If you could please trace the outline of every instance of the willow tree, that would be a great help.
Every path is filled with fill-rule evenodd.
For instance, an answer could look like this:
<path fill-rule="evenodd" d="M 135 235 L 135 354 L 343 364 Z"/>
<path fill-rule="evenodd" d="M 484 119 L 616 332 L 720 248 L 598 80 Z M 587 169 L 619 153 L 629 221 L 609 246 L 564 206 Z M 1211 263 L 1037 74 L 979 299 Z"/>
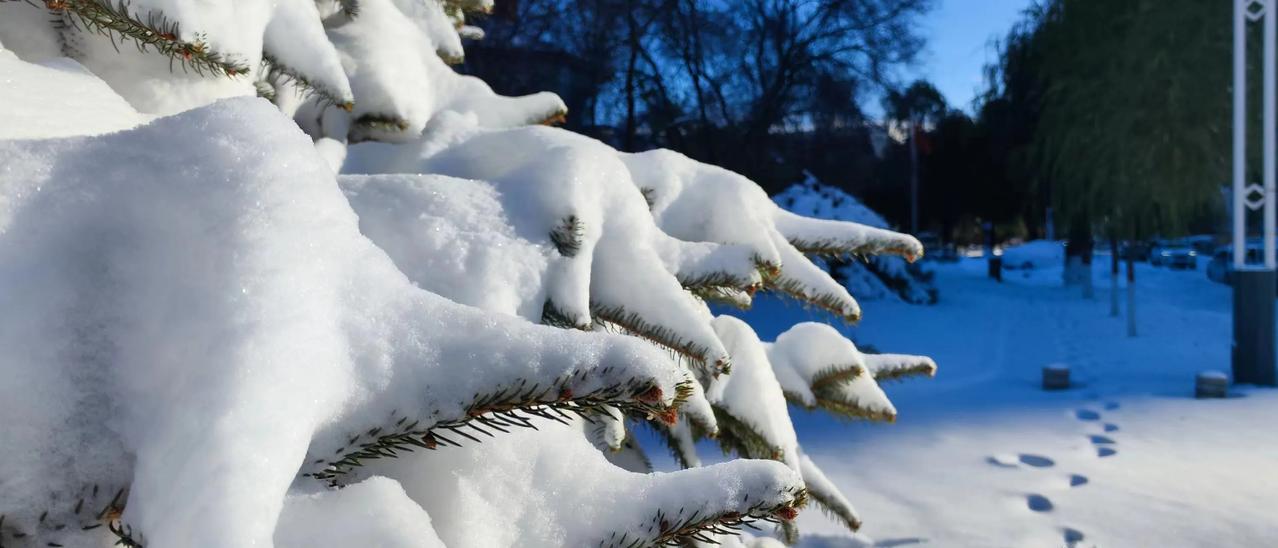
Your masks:
<path fill-rule="evenodd" d="M 1039 65 L 1032 68 L 1044 86 L 1041 117 L 1035 133 L 1030 160 L 1042 180 L 1053 182 L 1053 204 L 1072 227 L 1090 234 L 1101 228 L 1117 239 L 1132 241 L 1184 232 L 1192 219 L 1206 212 L 1219 201 L 1219 187 L 1228 177 L 1230 74 L 1230 4 L 1184 0 L 1117 2 L 1091 2 L 1083 0 L 1051 0 L 1030 13 L 1034 27 L 1029 39 L 1041 54 Z M 1134 335 L 1134 269 L 1130 255 L 1127 260 L 1129 335 Z"/>

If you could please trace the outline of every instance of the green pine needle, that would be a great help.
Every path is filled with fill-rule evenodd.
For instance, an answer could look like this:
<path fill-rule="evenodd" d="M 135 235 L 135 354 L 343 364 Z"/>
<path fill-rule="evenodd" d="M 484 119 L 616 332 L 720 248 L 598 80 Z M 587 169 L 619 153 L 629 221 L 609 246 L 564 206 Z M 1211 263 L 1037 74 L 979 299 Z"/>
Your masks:
<path fill-rule="evenodd" d="M 178 62 L 184 70 L 190 69 L 201 75 L 207 73 L 217 76 L 233 77 L 248 74 L 251 68 L 242 61 L 222 55 L 210 49 L 202 35 L 196 35 L 193 41 L 183 41 L 178 23 L 170 20 L 157 10 L 151 10 L 143 17 L 130 12 L 127 0 L 121 0 L 116 4 L 95 0 L 44 0 L 44 5 L 52 12 L 60 16 L 63 22 L 73 28 L 95 32 L 109 38 L 116 47 L 115 37 L 131 40 L 140 52 L 155 50 Z"/>
<path fill-rule="evenodd" d="M 354 106 L 353 98 L 348 94 L 343 94 L 307 77 L 299 70 L 284 63 L 267 51 L 263 51 L 262 61 L 268 79 L 278 78 L 292 81 L 304 93 L 316 96 L 325 102 L 350 113 Z"/>

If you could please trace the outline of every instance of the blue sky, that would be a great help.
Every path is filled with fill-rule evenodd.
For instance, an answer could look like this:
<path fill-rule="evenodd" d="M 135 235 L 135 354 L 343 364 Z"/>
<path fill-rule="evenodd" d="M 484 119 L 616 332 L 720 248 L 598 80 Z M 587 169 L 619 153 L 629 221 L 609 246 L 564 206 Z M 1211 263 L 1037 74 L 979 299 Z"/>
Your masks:
<path fill-rule="evenodd" d="M 1032 4 L 1032 0 L 937 0 L 935 9 L 922 20 L 924 34 L 928 41 L 926 48 L 920 57 L 918 66 L 906 71 L 908 78 L 922 77 L 930 80 L 944 95 L 951 106 L 971 111 L 971 101 L 984 85 L 983 68 L 986 62 L 994 58 L 991 42 L 994 37 L 1001 38 L 1019 17 L 1022 10 Z"/>

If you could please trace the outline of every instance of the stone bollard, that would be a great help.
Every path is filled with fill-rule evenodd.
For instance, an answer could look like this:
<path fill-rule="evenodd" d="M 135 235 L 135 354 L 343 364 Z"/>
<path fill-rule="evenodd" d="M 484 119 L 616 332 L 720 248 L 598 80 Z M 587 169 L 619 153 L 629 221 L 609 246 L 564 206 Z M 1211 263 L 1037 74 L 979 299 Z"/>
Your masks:
<path fill-rule="evenodd" d="M 1216 371 L 1206 371 L 1200 373 L 1196 376 L 1195 397 L 1200 399 L 1213 398 L 1227 398 L 1228 376 L 1224 373 Z"/>
<path fill-rule="evenodd" d="M 1042 386 L 1044 390 L 1061 390 L 1070 388 L 1070 371 L 1068 365 L 1059 363 L 1043 367 L 1042 372 Z"/>

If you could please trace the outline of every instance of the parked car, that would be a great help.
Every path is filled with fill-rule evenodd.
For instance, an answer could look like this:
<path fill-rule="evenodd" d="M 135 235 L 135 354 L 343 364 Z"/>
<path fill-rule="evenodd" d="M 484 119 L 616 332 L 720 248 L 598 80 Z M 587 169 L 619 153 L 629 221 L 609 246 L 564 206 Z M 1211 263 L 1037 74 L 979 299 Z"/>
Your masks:
<path fill-rule="evenodd" d="M 1234 269 L 1233 264 L 1233 253 L 1232 246 L 1224 246 L 1217 249 L 1207 267 L 1206 272 L 1208 278 L 1213 281 L 1231 286 Z M 1245 263 L 1251 265 L 1258 265 L 1263 263 L 1263 249 L 1261 245 L 1248 243 L 1246 250 Z"/>
<path fill-rule="evenodd" d="M 1217 248 L 1217 237 L 1212 235 L 1198 235 L 1188 237 L 1184 239 L 1185 243 L 1189 245 L 1202 257 L 1207 257 L 1212 255 Z"/>
<path fill-rule="evenodd" d="M 1232 250 L 1227 246 L 1218 249 L 1213 255 L 1206 269 L 1206 275 L 1212 281 L 1223 284 L 1231 284 L 1229 277 L 1232 270 Z"/>
<path fill-rule="evenodd" d="M 1182 240 L 1161 241 L 1154 247 L 1150 254 L 1149 264 L 1156 266 L 1168 266 L 1172 268 L 1195 269 L 1197 265 L 1197 252 L 1189 245 Z"/>

